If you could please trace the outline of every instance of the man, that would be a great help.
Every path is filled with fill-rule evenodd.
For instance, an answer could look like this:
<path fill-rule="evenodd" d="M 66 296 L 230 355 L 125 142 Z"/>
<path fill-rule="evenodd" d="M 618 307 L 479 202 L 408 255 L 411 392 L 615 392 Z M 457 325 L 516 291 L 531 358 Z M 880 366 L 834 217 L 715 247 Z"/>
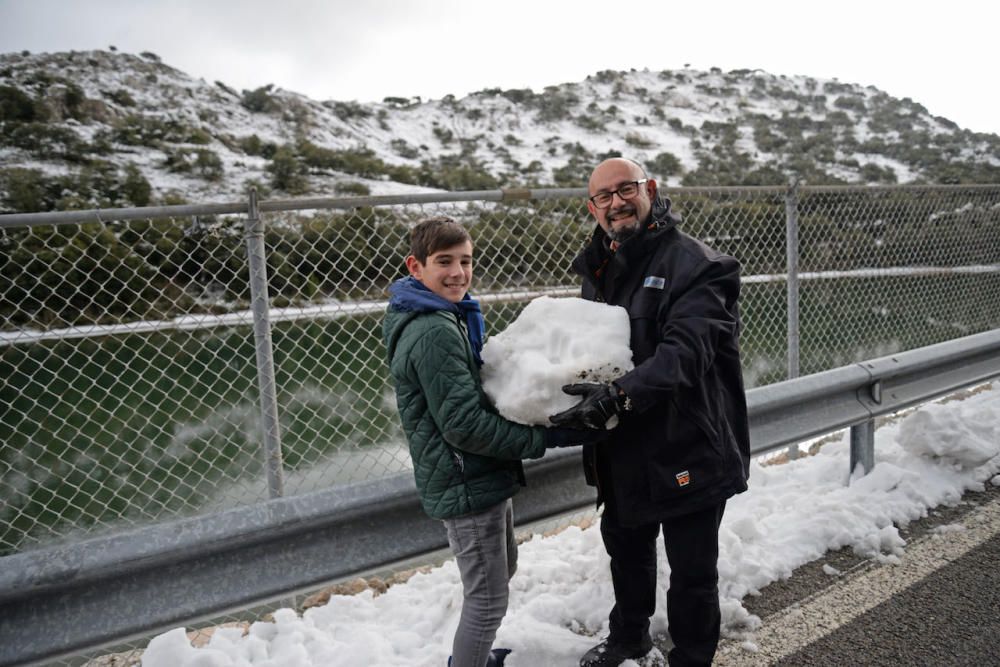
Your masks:
<path fill-rule="evenodd" d="M 737 304 L 740 288 L 738 262 L 676 229 L 680 219 L 670 211 L 670 200 L 658 196 L 657 186 L 634 161 L 614 157 L 599 164 L 590 176 L 588 208 L 598 224 L 587 248 L 573 261 L 573 269 L 583 277 L 582 297 L 624 307 L 630 315 L 634 369 L 606 385 L 589 383 L 564 386 L 564 392 L 584 397 L 578 405 L 550 418 L 557 425 L 605 429 L 613 416 L 619 423 L 603 443 L 584 447 L 584 464 L 587 482 L 598 487 L 598 504 L 605 504 L 600 530 L 610 559 L 615 603 L 610 615 L 610 635 L 581 658 L 581 667 L 613 666 L 644 655 L 653 647 L 648 625 L 656 603 L 656 540 L 661 528 L 671 572 L 666 604 L 672 648 L 668 654 L 669 665 L 710 665 L 718 643 L 721 619 L 717 588 L 718 532 L 727 498 L 746 490 L 749 467 L 749 434 L 738 342 L 740 323 Z"/>

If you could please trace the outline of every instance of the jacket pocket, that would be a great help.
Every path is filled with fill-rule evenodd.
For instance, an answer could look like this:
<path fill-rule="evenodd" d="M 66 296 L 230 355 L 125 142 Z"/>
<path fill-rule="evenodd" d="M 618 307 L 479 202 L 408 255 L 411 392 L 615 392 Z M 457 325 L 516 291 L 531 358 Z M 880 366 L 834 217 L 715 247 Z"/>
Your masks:
<path fill-rule="evenodd" d="M 724 455 L 721 449 L 717 431 L 707 415 L 692 407 L 683 406 L 673 399 L 666 418 L 666 441 L 660 450 L 652 452 L 649 458 L 649 478 L 651 498 L 656 501 L 668 500 L 696 493 L 719 482 L 726 475 Z"/>

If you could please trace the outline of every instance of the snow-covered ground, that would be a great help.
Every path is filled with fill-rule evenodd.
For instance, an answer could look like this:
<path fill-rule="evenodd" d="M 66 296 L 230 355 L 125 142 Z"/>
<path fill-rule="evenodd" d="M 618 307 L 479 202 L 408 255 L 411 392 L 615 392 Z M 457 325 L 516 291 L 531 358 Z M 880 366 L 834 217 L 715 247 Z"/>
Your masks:
<path fill-rule="evenodd" d="M 906 544 L 898 529 L 937 506 L 959 503 L 964 492 L 1000 483 L 1000 388 L 1000 381 L 956 400 L 927 404 L 885 425 L 876 431 L 876 465 L 868 476 L 849 475 L 849 437 L 845 435 L 820 447 L 817 454 L 781 464 L 752 463 L 750 491 L 730 500 L 721 528 L 719 571 L 724 633 L 744 635 L 760 622 L 745 610 L 741 600 L 831 550 L 851 546 L 858 554 L 892 564 L 906 557 Z M 145 667 L 294 667 L 321 666 L 428 667 L 445 665 L 461 607 L 461 583 L 453 560 L 419 574 L 379 595 L 370 590 L 354 595 L 334 595 L 327 604 L 299 613 L 289 608 L 276 611 L 273 621 L 215 630 L 206 646 L 194 648 L 182 627 L 153 638 L 142 659 Z M 598 529 L 571 527 L 553 536 L 534 535 L 522 544 L 508 612 L 495 645 L 513 648 L 507 667 L 572 665 L 607 629 L 607 618 L 613 599 L 607 558 Z M 657 635 L 667 631 L 664 603 L 669 570 L 660 549 L 658 608 L 651 629 Z"/>

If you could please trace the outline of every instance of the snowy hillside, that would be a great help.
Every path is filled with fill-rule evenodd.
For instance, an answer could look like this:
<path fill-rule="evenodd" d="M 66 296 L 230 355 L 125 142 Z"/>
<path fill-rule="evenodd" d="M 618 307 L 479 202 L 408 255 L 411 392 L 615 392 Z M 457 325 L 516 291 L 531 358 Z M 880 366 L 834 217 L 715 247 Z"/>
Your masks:
<path fill-rule="evenodd" d="M 756 70 L 600 71 L 581 82 L 552 85 L 542 90 L 488 88 L 463 98 L 428 100 L 387 97 L 381 104 L 313 100 L 270 84 L 237 92 L 223 83 L 193 78 L 161 62 L 157 55 L 95 51 L 48 54 L 0 54 L 0 212 L 239 199 L 252 183 L 267 196 L 388 194 L 432 189 L 464 190 L 519 186 L 575 186 L 584 184 L 592 164 L 607 155 L 622 154 L 643 162 L 655 176 L 668 185 L 734 185 L 785 184 L 794 176 L 810 183 L 1000 182 L 1000 136 L 966 132 L 946 119 L 929 115 L 917 101 L 895 99 L 874 88 L 805 77 L 778 77 Z"/>

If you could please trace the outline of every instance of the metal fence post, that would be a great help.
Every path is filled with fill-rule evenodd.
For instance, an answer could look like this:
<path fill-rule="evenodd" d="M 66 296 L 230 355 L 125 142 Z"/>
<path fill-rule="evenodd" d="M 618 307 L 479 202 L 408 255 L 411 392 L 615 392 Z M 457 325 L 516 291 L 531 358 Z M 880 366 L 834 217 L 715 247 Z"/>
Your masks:
<path fill-rule="evenodd" d="M 874 436 L 875 426 L 873 420 L 869 420 L 855 425 L 850 428 L 850 471 L 852 475 L 858 464 L 862 465 L 864 474 L 868 474 L 874 466 Z"/>
<path fill-rule="evenodd" d="M 799 255 L 797 206 L 798 202 L 798 180 L 791 183 L 786 195 L 786 246 L 787 296 L 787 380 L 799 377 L 799 278 L 798 271 Z M 793 459 L 798 457 L 798 444 L 792 444 L 787 450 L 789 458 Z"/>
<path fill-rule="evenodd" d="M 261 428 L 269 497 L 274 498 L 283 496 L 282 456 L 276 394 L 276 386 L 269 309 L 268 286 L 264 239 L 264 225 L 259 215 L 256 188 L 251 188 L 249 196 L 249 208 L 245 234 L 246 238 L 249 268 L 249 281 L 257 364 L 261 414 Z"/>

